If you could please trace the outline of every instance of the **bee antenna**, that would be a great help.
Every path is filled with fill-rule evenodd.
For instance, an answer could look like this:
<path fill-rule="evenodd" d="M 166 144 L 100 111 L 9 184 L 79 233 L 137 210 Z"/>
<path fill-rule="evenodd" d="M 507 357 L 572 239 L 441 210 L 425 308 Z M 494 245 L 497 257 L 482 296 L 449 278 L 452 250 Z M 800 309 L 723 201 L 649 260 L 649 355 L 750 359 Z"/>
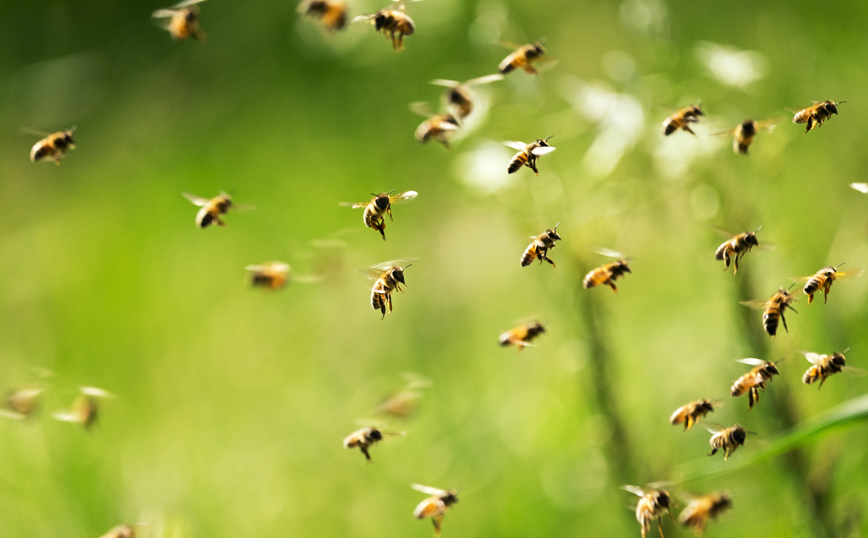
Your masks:
<path fill-rule="evenodd" d="M 784 357 L 774 362 L 775 365 L 786 360 L 786 357 Z"/>
<path fill-rule="evenodd" d="M 794 284 L 792 284 L 787 288 L 787 292 L 788 291 L 792 288 Z"/>
<path fill-rule="evenodd" d="M 385 194 L 392 194 L 390 193 L 395 192 L 396 189 L 393 189 L 391 190 L 387 193 Z"/>
<path fill-rule="evenodd" d="M 69 130 L 73 133 L 77 130 L 77 125 L 73 125 Z"/>
<path fill-rule="evenodd" d="M 414 264 L 409 264 L 403 267 L 405 268 L 402 269 L 406 270 L 404 269 L 408 268 Z"/>
<path fill-rule="evenodd" d="M 836 269 L 841 266 L 845 264 L 847 262 L 842 262 L 836 266 L 835 267 Z"/>
<path fill-rule="evenodd" d="M 560 224 L 561 223 L 557 223 L 554 229 L 556 231 Z"/>
<path fill-rule="evenodd" d="M 848 346 L 848 347 L 841 352 L 842 355 L 848 353 L 850 351 L 851 347 Z"/>
<path fill-rule="evenodd" d="M 760 225 L 755 231 L 754 233 L 755 233 L 761 230 L 763 226 L 764 225 Z"/>
<path fill-rule="evenodd" d="M 555 135 L 550 135 L 543 140 L 546 141 L 546 142 L 554 136 Z"/>
<path fill-rule="evenodd" d="M 844 100 L 846 101 L 840 101 L 836 104 L 842 104 L 847 102 L 849 101 Z"/>

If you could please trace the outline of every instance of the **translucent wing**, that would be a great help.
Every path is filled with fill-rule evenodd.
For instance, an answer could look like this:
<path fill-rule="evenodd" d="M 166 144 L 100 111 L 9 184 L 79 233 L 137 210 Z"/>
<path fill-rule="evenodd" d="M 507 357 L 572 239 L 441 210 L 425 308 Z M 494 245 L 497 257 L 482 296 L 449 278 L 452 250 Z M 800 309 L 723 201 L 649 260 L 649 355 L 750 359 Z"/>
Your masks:
<path fill-rule="evenodd" d="M 80 390 L 81 394 L 94 397 L 107 399 L 116 397 L 115 395 L 103 389 L 95 387 L 81 387 Z"/>
<path fill-rule="evenodd" d="M 83 421 L 81 415 L 79 414 L 67 411 L 60 411 L 52 414 L 52 417 L 59 421 L 75 423 L 80 423 Z"/>
<path fill-rule="evenodd" d="M 712 226 L 712 228 L 716 233 L 722 237 L 727 239 L 731 239 L 737 235 L 726 230 L 716 226 Z"/>
<path fill-rule="evenodd" d="M 410 202 L 418 196 L 418 193 L 415 191 L 406 191 L 390 197 L 390 202 L 398 204 Z"/>
<path fill-rule="evenodd" d="M 845 280 L 857 277 L 863 274 L 864 270 L 860 268 L 855 268 L 844 271 L 837 271 L 835 274 L 835 280 Z"/>
<path fill-rule="evenodd" d="M 341 202 L 340 201 L 339 206 L 346 207 L 350 207 L 354 209 L 356 208 L 360 208 L 368 206 L 371 202 L 361 202 L 357 203 L 345 202 Z"/>
<path fill-rule="evenodd" d="M 601 247 L 601 248 L 594 249 L 594 252 L 605 256 L 619 259 L 623 259 L 625 256 L 621 253 L 617 251 L 610 249 Z"/>
<path fill-rule="evenodd" d="M 434 85 L 443 86 L 453 88 L 462 84 L 457 81 L 450 80 L 444 79 L 433 79 L 430 83 Z"/>
<path fill-rule="evenodd" d="M 755 358 L 745 358 L 741 359 L 736 359 L 736 362 L 754 366 L 759 366 L 765 363 L 765 361 Z"/>
<path fill-rule="evenodd" d="M 175 16 L 175 11 L 171 9 L 160 9 L 152 12 L 152 18 L 169 18 Z"/>
<path fill-rule="evenodd" d="M 206 1 L 204 0 L 184 0 L 180 2 L 171 7 L 174 9 L 177 9 L 197 4 Z"/>
<path fill-rule="evenodd" d="M 730 136 L 735 134 L 738 129 L 738 127 L 729 130 L 713 133 L 712 132 L 712 136 Z"/>
<path fill-rule="evenodd" d="M 842 371 L 849 377 L 862 377 L 868 375 L 868 371 L 864 370 L 864 369 L 851 366 L 843 366 Z"/>
<path fill-rule="evenodd" d="M 498 81 L 503 80 L 504 76 L 500 74 L 492 74 L 472 79 L 467 81 L 462 84 L 468 86 L 474 86 L 487 84 Z"/>
<path fill-rule="evenodd" d="M 501 143 L 504 145 L 520 151 L 524 151 L 527 145 L 525 143 L 518 141 L 505 141 Z"/>
<path fill-rule="evenodd" d="M 868 183 L 852 183 L 851 182 L 850 187 L 864 194 L 868 194 Z"/>
<path fill-rule="evenodd" d="M 459 126 L 451 122 L 447 121 L 444 121 L 440 123 L 439 127 L 441 130 L 448 131 L 453 131 L 459 129 Z"/>
<path fill-rule="evenodd" d="M 26 416 L 26 415 L 7 410 L 0 410 L 0 417 L 15 420 L 23 420 Z"/>
<path fill-rule="evenodd" d="M 765 309 L 769 301 L 740 301 L 740 304 L 755 309 Z"/>
<path fill-rule="evenodd" d="M 772 130 L 780 123 L 785 119 L 783 116 L 775 118 L 758 122 L 756 126 L 757 130 L 763 129 L 768 130 Z"/>
<path fill-rule="evenodd" d="M 814 352 L 802 351 L 800 352 L 805 355 L 806 359 L 813 364 L 817 363 L 823 359 L 823 355 Z"/>
<path fill-rule="evenodd" d="M 797 283 L 801 283 L 806 282 L 811 279 L 815 275 L 808 275 L 810 276 L 798 277 L 790 277 L 790 280 Z"/>
<path fill-rule="evenodd" d="M 416 490 L 430 495 L 436 495 L 438 496 L 448 493 L 444 490 L 440 489 L 418 484 L 411 484 L 411 487 Z"/>
<path fill-rule="evenodd" d="M 625 485 L 620 488 L 634 494 L 640 497 L 645 497 L 645 491 L 637 486 L 631 485 Z"/>
<path fill-rule="evenodd" d="M 187 192 L 182 192 L 182 196 L 183 196 L 191 202 L 196 205 L 202 207 L 210 201 L 208 199 L 197 196 Z"/>
<path fill-rule="evenodd" d="M 533 149 L 532 152 L 534 155 L 541 156 L 552 152 L 557 148 L 549 146 L 546 146 L 542 147 L 538 147 Z"/>
<path fill-rule="evenodd" d="M 392 260 L 383 262 L 370 266 L 371 269 L 376 270 L 381 272 L 385 270 L 395 266 L 399 266 L 403 267 L 408 262 L 413 261 L 419 258 L 402 258 L 400 259 Z"/>
<path fill-rule="evenodd" d="M 433 114 L 430 103 L 423 101 L 418 101 L 410 103 L 409 107 L 412 112 L 428 117 L 432 116 Z"/>
<path fill-rule="evenodd" d="M 364 21 L 368 21 L 372 19 L 374 15 L 360 15 L 353 18 L 352 23 L 355 23 Z"/>

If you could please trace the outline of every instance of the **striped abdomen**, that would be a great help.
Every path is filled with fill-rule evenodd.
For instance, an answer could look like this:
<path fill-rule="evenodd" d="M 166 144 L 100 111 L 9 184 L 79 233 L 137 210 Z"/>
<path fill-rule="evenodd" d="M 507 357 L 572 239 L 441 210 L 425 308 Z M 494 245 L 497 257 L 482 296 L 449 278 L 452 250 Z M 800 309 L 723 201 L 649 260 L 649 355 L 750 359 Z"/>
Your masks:
<path fill-rule="evenodd" d="M 510 162 L 508 166 L 508 173 L 512 174 L 519 170 L 523 166 L 528 164 L 529 160 L 529 153 L 525 151 L 521 151 L 514 156 Z"/>
<path fill-rule="evenodd" d="M 522 267 L 530 265 L 538 256 L 539 241 L 535 240 L 526 248 L 523 254 L 520 261 Z"/>
<path fill-rule="evenodd" d="M 764 328 L 768 334 L 774 337 L 776 333 L 779 324 L 779 320 L 781 313 L 781 307 L 778 305 L 771 305 L 764 311 L 762 320 Z"/>

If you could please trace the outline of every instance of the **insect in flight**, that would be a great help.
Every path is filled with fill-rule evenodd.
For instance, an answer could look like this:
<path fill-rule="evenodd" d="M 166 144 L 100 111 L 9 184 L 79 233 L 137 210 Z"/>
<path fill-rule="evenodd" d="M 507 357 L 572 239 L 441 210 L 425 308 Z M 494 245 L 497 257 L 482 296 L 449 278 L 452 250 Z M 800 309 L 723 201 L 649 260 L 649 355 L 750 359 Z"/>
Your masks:
<path fill-rule="evenodd" d="M 404 260 L 396 260 L 375 265 L 371 267 L 372 272 L 371 277 L 376 279 L 371 292 L 371 305 L 374 310 L 380 310 L 384 320 L 387 306 L 390 314 L 392 311 L 392 304 L 391 295 L 394 290 L 403 292 L 399 284 L 406 285 L 404 274 L 405 269 L 411 266 L 412 264 L 404 266 L 399 265 Z"/>
<path fill-rule="evenodd" d="M 810 107 L 801 110 L 796 113 L 793 119 L 793 123 L 798 124 L 807 123 L 805 134 L 814 128 L 820 126 L 834 114 L 838 115 L 837 105 L 848 102 L 846 101 L 835 102 L 830 100 L 820 102 L 816 102 Z"/>
<path fill-rule="evenodd" d="M 725 462 L 739 446 L 743 446 L 746 439 L 746 435 L 754 432 L 746 432 L 741 425 L 736 424 L 728 428 L 721 428 L 705 427 L 712 435 L 709 441 L 712 450 L 709 456 L 715 455 L 717 451 L 723 449 Z"/>
<path fill-rule="evenodd" d="M 305 0 L 299 6 L 299 12 L 318 20 L 327 31 L 336 32 L 341 30 L 346 26 L 348 9 L 346 1 L 341 0 Z"/>
<path fill-rule="evenodd" d="M 718 232 L 722 235 L 730 238 L 718 247 L 715 253 L 715 259 L 724 261 L 725 271 L 729 268 L 731 260 L 734 264 L 734 276 L 738 270 L 738 261 L 755 246 L 759 245 L 756 234 L 762 227 L 761 225 L 757 230 L 736 235 L 732 235 L 724 230 L 718 229 Z"/>
<path fill-rule="evenodd" d="M 544 260 L 555 267 L 555 263 L 551 259 L 547 257 L 548 250 L 555 248 L 555 241 L 562 240 L 556 231 L 559 225 L 559 222 L 554 229 L 549 229 L 537 236 L 530 236 L 534 240 L 524 251 L 520 259 L 520 263 L 522 267 L 528 266 L 539 256 L 540 264 Z"/>
<path fill-rule="evenodd" d="M 391 194 L 394 190 L 387 193 L 373 194 L 374 198 L 370 201 L 357 203 L 342 202 L 338 205 L 354 208 L 365 208 L 363 215 L 363 221 L 366 227 L 374 229 L 379 232 L 384 240 L 386 239 L 384 231 L 385 227 L 385 215 L 387 214 L 393 221 L 391 208 L 392 204 L 398 204 L 407 203 L 415 199 L 419 194 L 415 191 L 408 191 L 399 193 L 393 196 Z"/>
<path fill-rule="evenodd" d="M 548 145 L 548 140 L 554 136 L 552 134 L 544 139 L 538 139 L 534 142 L 526 144 L 518 141 L 505 141 L 503 144 L 519 151 L 513 156 L 508 165 L 507 171 L 510 174 L 517 172 L 523 166 L 528 166 L 538 177 L 539 173 L 536 165 L 538 158 L 552 152 L 557 148 Z"/>
<path fill-rule="evenodd" d="M 368 21 L 372 22 L 377 32 L 383 33 L 391 42 L 395 51 L 403 50 L 403 37 L 414 34 L 415 30 L 415 23 L 405 12 L 406 6 L 403 0 L 397 0 L 393 5 L 388 8 L 383 9 L 371 15 L 365 15 L 356 17 L 353 22 L 362 21 Z"/>
<path fill-rule="evenodd" d="M 697 536 L 702 535 L 709 520 L 715 519 L 725 510 L 732 506 L 732 499 L 728 492 L 715 492 L 707 495 L 691 498 L 688 504 L 679 516 L 679 520 L 684 526 L 692 528 Z"/>
<path fill-rule="evenodd" d="M 813 301 L 814 295 L 822 289 L 824 292 L 824 303 L 826 303 L 830 289 L 834 281 L 839 280 L 844 280 L 860 276 L 864 271 L 861 269 L 852 269 L 844 271 L 838 271 L 838 267 L 844 265 L 844 261 L 836 266 L 831 266 L 825 267 L 814 274 L 810 276 L 792 278 L 797 282 L 806 282 L 802 290 L 808 297 L 807 305 Z"/>
<path fill-rule="evenodd" d="M 450 148 L 449 139 L 461 126 L 460 120 L 450 113 L 432 113 L 427 102 L 415 102 L 410 104 L 410 110 L 427 118 L 417 128 L 415 132 L 415 138 L 421 143 L 426 143 L 430 140 L 435 140 L 444 145 L 447 149 Z"/>
<path fill-rule="evenodd" d="M 531 322 L 514 328 L 502 333 L 499 337 L 499 344 L 505 347 L 511 345 L 515 345 L 520 352 L 523 347 L 534 346 L 531 342 L 545 331 L 543 324 L 539 322 Z"/>
<path fill-rule="evenodd" d="M 207 199 L 185 192 L 181 194 L 195 205 L 201 208 L 197 213 L 195 221 L 198 228 L 203 229 L 215 223 L 220 226 L 225 226 L 225 224 L 220 218 L 220 216 L 226 214 L 233 204 L 231 196 L 223 192 L 213 198 Z"/>
<path fill-rule="evenodd" d="M 178 41 L 182 41 L 191 37 L 200 42 L 205 40 L 206 35 L 199 25 L 199 17 L 200 9 L 198 4 L 205 0 L 185 0 L 169 8 L 160 9 L 153 12 L 152 18 L 160 19 L 160 26 L 169 32 L 173 40 Z"/>
<path fill-rule="evenodd" d="M 461 119 L 465 118 L 471 114 L 473 110 L 475 97 L 471 89 L 474 86 L 488 84 L 497 81 L 502 80 L 503 76 L 499 74 L 492 74 L 463 82 L 441 79 L 432 80 L 431 83 L 435 85 L 444 86 L 448 88 L 443 95 L 443 99 L 446 105 L 457 117 Z"/>
<path fill-rule="evenodd" d="M 288 264 L 278 261 L 273 261 L 260 264 L 246 266 L 245 270 L 249 271 L 248 277 L 252 286 L 265 288 L 275 290 L 283 288 L 289 279 L 290 267 Z"/>
<path fill-rule="evenodd" d="M 811 365 L 803 376 L 802 381 L 806 384 L 812 384 L 819 380 L 820 382 L 818 389 L 820 389 L 827 378 L 832 375 L 846 370 L 849 373 L 856 375 L 865 375 L 865 371 L 847 366 L 845 355 L 849 350 L 849 347 L 840 353 L 834 351 L 832 355 L 823 355 L 812 352 L 802 352 Z"/>
<path fill-rule="evenodd" d="M 77 127 L 73 127 L 70 129 L 47 135 L 33 146 L 30 153 L 30 158 L 33 163 L 45 160 L 52 160 L 57 166 L 65 155 L 68 149 L 75 149 L 76 145 L 73 134 Z"/>
<path fill-rule="evenodd" d="M 384 439 L 385 435 L 403 435 L 403 432 L 385 432 L 377 427 L 367 427 L 354 431 L 343 439 L 343 446 L 348 449 L 359 448 L 364 455 L 369 463 L 372 461 L 369 452 L 369 448 L 374 444 Z"/>
<path fill-rule="evenodd" d="M 760 131 L 773 129 L 776 125 L 782 121 L 781 117 L 773 120 L 757 121 L 752 119 L 746 120 L 733 129 L 723 132 L 715 133 L 715 135 L 733 136 L 733 153 L 747 155 L 749 148 L 755 137 Z"/>
<path fill-rule="evenodd" d="M 635 510 L 636 518 L 640 525 L 642 538 L 646 538 L 652 522 L 657 517 L 658 529 L 662 538 L 663 538 L 662 521 L 663 514 L 669 514 L 670 518 L 674 521 L 670 512 L 670 508 L 674 506 L 672 499 L 668 492 L 662 489 L 654 489 L 644 490 L 636 486 L 630 485 L 624 485 L 623 489 L 640 497 Z"/>
<path fill-rule="evenodd" d="M 402 388 L 388 397 L 377 407 L 376 412 L 404 419 L 408 418 L 414 414 L 423 395 L 420 389 L 429 388 L 433 384 L 430 380 L 418 374 L 410 372 L 405 372 L 402 376 L 406 382 L 406 386 Z"/>
<path fill-rule="evenodd" d="M 664 120 L 662 125 L 664 135 L 668 136 L 679 129 L 681 129 L 696 136 L 696 133 L 690 128 L 690 124 L 698 122 L 699 116 L 703 116 L 704 112 L 701 109 L 701 104 L 682 108 Z"/>
<path fill-rule="evenodd" d="M 543 41 L 541 40 L 537 42 L 517 47 L 517 49 L 506 57 L 498 66 L 498 70 L 500 74 L 505 75 L 517 69 L 522 69 L 529 74 L 537 74 L 538 72 L 533 63 L 546 54 Z"/>
<path fill-rule="evenodd" d="M 784 312 L 788 308 L 794 312 L 798 313 L 789 303 L 796 301 L 796 296 L 799 292 L 789 293 L 788 289 L 781 288 L 767 301 L 741 301 L 740 304 L 753 308 L 763 310 L 762 324 L 767 333 L 774 339 L 778 327 L 779 321 L 783 322 L 784 329 L 788 332 Z"/>
<path fill-rule="evenodd" d="M 458 490 L 445 490 L 417 484 L 413 484 L 411 488 L 431 496 L 418 504 L 414 510 L 414 517 L 420 519 L 431 518 L 434 528 L 434 536 L 439 538 L 441 531 L 441 526 L 444 514 L 450 506 L 458 502 L 457 494 Z"/>
<path fill-rule="evenodd" d="M 32 387 L 27 387 L 10 391 L 5 400 L 5 409 L 0 410 L 0 417 L 10 418 L 16 420 L 21 420 L 33 415 L 38 410 L 43 389 Z"/>
<path fill-rule="evenodd" d="M 70 410 L 57 412 L 53 414 L 53 418 L 65 422 L 80 423 L 87 429 L 93 426 L 98 420 L 102 401 L 113 396 L 112 394 L 102 389 L 94 387 L 82 387 L 79 394 L 73 402 Z"/>
<path fill-rule="evenodd" d="M 774 375 L 779 375 L 780 373 L 777 367 L 777 363 L 784 359 L 774 362 L 768 361 L 764 361 L 754 358 L 746 358 L 744 359 L 738 359 L 737 362 L 754 366 L 750 371 L 737 379 L 731 387 L 731 397 L 739 397 L 746 393 L 749 393 L 749 410 L 753 407 L 754 403 L 759 401 L 759 388 L 765 389 L 766 382 L 771 380 Z"/>
<path fill-rule="evenodd" d="M 671 424 L 675 425 L 684 423 L 684 431 L 688 430 L 709 413 L 714 411 L 714 407 L 718 401 L 709 399 L 699 399 L 680 407 L 674 411 L 669 420 Z"/>
<path fill-rule="evenodd" d="M 597 252 L 606 256 L 618 258 L 616 261 L 608 263 L 594 269 L 587 273 L 583 280 L 583 288 L 590 289 L 599 285 L 606 285 L 612 288 L 613 292 L 617 293 L 617 288 L 614 282 L 619 278 L 623 277 L 627 273 L 632 273 L 628 265 L 631 258 L 625 258 L 618 252 L 606 249 L 602 249 Z"/>

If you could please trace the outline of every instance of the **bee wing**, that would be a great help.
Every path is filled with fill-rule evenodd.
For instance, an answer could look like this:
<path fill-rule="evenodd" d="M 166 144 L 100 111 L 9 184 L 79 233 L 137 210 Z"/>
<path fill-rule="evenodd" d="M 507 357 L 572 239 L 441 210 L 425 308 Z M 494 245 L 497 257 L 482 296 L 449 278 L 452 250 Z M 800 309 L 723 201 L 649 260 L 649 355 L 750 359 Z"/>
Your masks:
<path fill-rule="evenodd" d="M 46 132 L 32 129 L 28 128 L 22 128 L 21 131 L 26 134 L 30 134 L 36 136 L 45 137 L 50 136 L 51 133 Z"/>
<path fill-rule="evenodd" d="M 595 249 L 594 248 L 594 252 L 605 256 L 620 259 L 626 258 L 623 254 L 617 251 L 607 248 L 599 247 Z"/>
<path fill-rule="evenodd" d="M 868 183 L 850 183 L 850 187 L 864 194 L 868 194 Z"/>
<path fill-rule="evenodd" d="M 394 196 L 390 196 L 390 202 L 397 204 L 407 203 L 413 200 L 418 196 L 418 192 L 414 191 L 407 191 L 398 194 Z"/>
<path fill-rule="evenodd" d="M 842 371 L 849 377 L 863 377 L 868 375 L 868 370 L 856 367 L 850 366 L 843 366 Z"/>
<path fill-rule="evenodd" d="M 78 414 L 68 411 L 59 411 L 52 414 L 52 417 L 57 420 L 65 422 L 78 423 L 82 422 L 82 418 L 80 414 Z"/>
<path fill-rule="evenodd" d="M 730 136 L 735 134 L 738 129 L 738 127 L 729 130 L 713 133 L 712 132 L 712 136 Z"/>
<path fill-rule="evenodd" d="M 209 202 L 209 200 L 205 198 L 200 197 L 187 192 L 182 192 L 182 196 L 183 196 L 191 202 L 197 206 L 203 206 Z"/>
<path fill-rule="evenodd" d="M 175 12 L 173 9 L 160 9 L 152 12 L 152 18 L 156 18 L 158 19 L 165 18 L 169 18 L 174 16 Z"/>
<path fill-rule="evenodd" d="M 740 301 L 740 304 L 755 309 L 764 309 L 768 305 L 768 301 Z"/>
<path fill-rule="evenodd" d="M 790 280 L 796 283 L 801 283 L 806 282 L 811 279 L 815 275 L 808 275 L 810 276 L 796 277 L 790 277 Z"/>
<path fill-rule="evenodd" d="M 525 143 L 518 141 L 506 141 L 502 142 L 502 144 L 508 147 L 519 150 L 520 151 L 524 151 L 527 145 Z"/>
<path fill-rule="evenodd" d="M 423 101 L 416 101 L 411 103 L 410 103 L 409 107 L 412 112 L 428 117 L 432 116 L 433 114 L 430 103 Z"/>
<path fill-rule="evenodd" d="M 779 117 L 771 119 L 757 122 L 756 129 L 758 130 L 762 129 L 767 130 L 772 130 L 780 123 L 786 118 L 783 117 Z"/>
<path fill-rule="evenodd" d="M 353 18 L 352 23 L 355 23 L 365 21 L 369 21 L 375 16 L 373 15 L 360 15 Z"/>
<path fill-rule="evenodd" d="M 714 231 L 719 235 L 724 238 L 729 239 L 731 239 L 737 235 L 726 230 L 716 226 L 711 226 Z"/>
<path fill-rule="evenodd" d="M 408 262 L 413 261 L 419 259 L 414 257 L 409 258 L 404 258 L 382 262 L 374 265 L 370 265 L 370 269 L 377 270 L 381 272 L 392 267 L 397 266 L 404 266 Z"/>
<path fill-rule="evenodd" d="M 510 49 L 517 50 L 524 46 L 512 41 L 500 41 L 498 44 L 502 46 Z"/>
<path fill-rule="evenodd" d="M 758 366 L 763 364 L 766 362 L 765 361 L 755 358 L 744 358 L 742 359 L 736 359 L 736 362 L 754 366 Z"/>
<path fill-rule="evenodd" d="M 805 354 L 806 359 L 813 364 L 815 364 L 821 360 L 822 360 L 823 356 L 814 352 L 802 351 L 801 352 L 804 356 Z"/>
<path fill-rule="evenodd" d="M 716 434 L 726 429 L 725 427 L 720 424 L 716 422 L 710 421 L 705 421 L 705 429 L 711 433 Z"/>
<path fill-rule="evenodd" d="M 103 389 L 95 387 L 80 387 L 80 393 L 89 396 L 106 399 L 113 398 L 117 397 L 115 395 Z"/>
<path fill-rule="evenodd" d="M 447 493 L 447 491 L 440 489 L 418 484 L 411 484 L 411 487 L 416 490 L 426 494 L 439 496 Z"/>
<path fill-rule="evenodd" d="M 26 415 L 7 410 L 0 410 L 0 417 L 15 420 L 23 420 L 26 416 Z"/>
<path fill-rule="evenodd" d="M 339 206 L 346 207 L 350 207 L 354 209 L 356 208 L 360 208 L 365 207 L 371 203 L 369 202 L 361 202 L 357 203 L 345 202 L 341 202 L 340 201 Z"/>
<path fill-rule="evenodd" d="M 183 0 L 173 6 L 172 7 L 172 8 L 177 9 L 190 6 L 193 5 L 198 4 L 205 1 L 206 0 Z"/>
<path fill-rule="evenodd" d="M 557 148 L 549 146 L 546 146 L 542 147 L 538 147 L 533 149 L 532 152 L 534 155 L 541 156 L 552 152 Z"/>
<path fill-rule="evenodd" d="M 462 84 L 468 86 L 474 86 L 487 84 L 498 81 L 503 80 L 504 76 L 500 74 L 492 74 L 472 79 L 467 81 Z"/>
<path fill-rule="evenodd" d="M 433 79 L 430 83 L 434 85 L 443 86 L 451 88 L 454 88 L 461 85 L 461 83 L 457 81 L 450 80 L 444 79 Z"/>
<path fill-rule="evenodd" d="M 637 486 L 631 485 L 624 485 L 620 488 L 629 492 L 641 497 L 645 496 L 645 491 L 641 488 Z"/>
<path fill-rule="evenodd" d="M 855 268 L 844 271 L 837 271 L 835 274 L 835 280 L 845 280 L 857 277 L 863 274 L 864 270 L 860 268 Z"/>
<path fill-rule="evenodd" d="M 447 131 L 451 131 L 458 130 L 460 126 L 456 124 L 449 121 L 442 121 L 439 126 L 441 130 Z"/>

